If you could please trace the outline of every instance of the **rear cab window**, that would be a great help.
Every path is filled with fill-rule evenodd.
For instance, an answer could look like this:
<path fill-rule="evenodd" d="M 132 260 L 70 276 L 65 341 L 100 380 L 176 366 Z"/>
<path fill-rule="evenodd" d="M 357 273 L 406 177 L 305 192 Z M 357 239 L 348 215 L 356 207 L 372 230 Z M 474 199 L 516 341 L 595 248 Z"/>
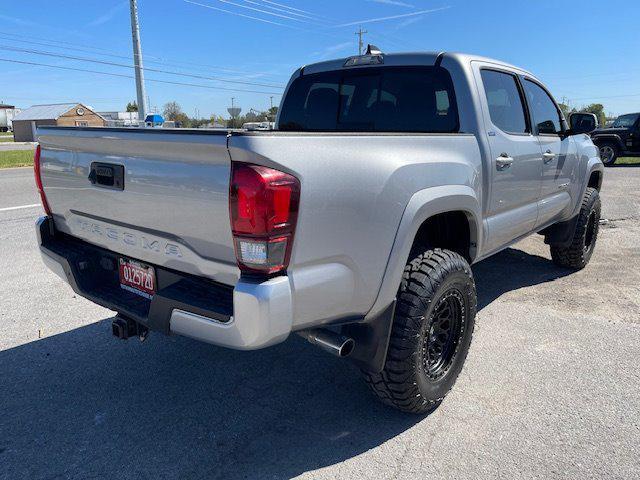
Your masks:
<path fill-rule="evenodd" d="M 283 104 L 279 122 L 279 131 L 362 132 L 454 133 L 459 131 L 458 113 L 451 77 L 443 67 L 370 67 L 304 75 L 296 79 L 290 87 Z"/>
<path fill-rule="evenodd" d="M 494 70 L 482 69 L 481 72 L 482 81 L 491 120 L 493 124 L 505 133 L 516 134 L 524 134 L 528 132 L 525 110 L 521 93 L 515 75 Z"/>

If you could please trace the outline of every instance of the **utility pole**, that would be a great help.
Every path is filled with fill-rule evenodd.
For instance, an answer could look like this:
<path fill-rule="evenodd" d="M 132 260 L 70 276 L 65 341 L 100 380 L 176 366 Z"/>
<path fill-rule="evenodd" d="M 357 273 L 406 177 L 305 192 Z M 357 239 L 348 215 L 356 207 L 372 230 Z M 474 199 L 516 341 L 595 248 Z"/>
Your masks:
<path fill-rule="evenodd" d="M 137 0 L 130 0 L 131 23 L 134 61 L 137 96 L 139 121 L 144 122 L 148 111 L 147 98 L 145 88 L 142 53 L 141 49 L 139 25 L 138 19 Z"/>
<path fill-rule="evenodd" d="M 275 97 L 271 96 L 270 97 L 270 104 L 272 110 L 273 108 L 273 98 Z"/>
<path fill-rule="evenodd" d="M 359 37 L 358 46 L 358 54 L 362 56 L 363 50 L 363 35 L 369 32 L 365 30 L 362 30 L 362 28 L 360 25 L 358 32 L 354 33 Z"/>

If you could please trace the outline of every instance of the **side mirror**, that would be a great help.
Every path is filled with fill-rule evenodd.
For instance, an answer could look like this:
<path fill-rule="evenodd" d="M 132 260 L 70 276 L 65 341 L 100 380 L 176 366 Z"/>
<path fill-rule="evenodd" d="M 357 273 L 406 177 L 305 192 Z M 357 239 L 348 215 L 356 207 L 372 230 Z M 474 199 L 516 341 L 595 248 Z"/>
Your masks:
<path fill-rule="evenodd" d="M 597 128 L 597 118 L 595 114 L 591 113 L 571 113 L 569 117 L 569 121 L 570 129 L 568 133 L 572 135 L 589 133 Z"/>

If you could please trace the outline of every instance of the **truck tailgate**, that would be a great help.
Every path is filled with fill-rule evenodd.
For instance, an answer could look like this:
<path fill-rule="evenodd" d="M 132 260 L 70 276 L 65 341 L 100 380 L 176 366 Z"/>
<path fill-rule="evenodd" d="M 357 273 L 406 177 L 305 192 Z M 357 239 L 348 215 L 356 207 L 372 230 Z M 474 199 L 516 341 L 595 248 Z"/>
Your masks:
<path fill-rule="evenodd" d="M 183 272 L 207 277 L 233 286 L 239 277 L 234 254 L 228 209 L 228 197 L 230 166 L 226 132 L 203 132 L 138 129 L 106 129 L 40 128 L 38 132 L 41 149 L 41 170 L 44 189 L 58 230 L 129 257 Z M 124 167 L 124 189 L 115 189 L 92 183 L 89 178 L 93 162 Z"/>

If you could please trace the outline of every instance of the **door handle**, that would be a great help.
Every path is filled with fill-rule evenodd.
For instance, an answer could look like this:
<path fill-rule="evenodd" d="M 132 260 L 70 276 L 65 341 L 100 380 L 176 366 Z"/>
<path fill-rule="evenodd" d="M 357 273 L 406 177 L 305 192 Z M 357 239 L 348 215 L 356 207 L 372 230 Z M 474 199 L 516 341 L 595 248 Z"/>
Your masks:
<path fill-rule="evenodd" d="M 507 169 L 510 168 L 513 162 L 513 158 L 509 156 L 505 153 L 503 153 L 497 158 L 496 159 L 496 167 L 498 171 L 502 171 Z"/>
<path fill-rule="evenodd" d="M 555 159 L 556 158 L 556 154 L 552 152 L 550 151 L 552 150 L 548 150 L 542 155 L 543 157 L 543 161 L 545 164 L 549 163 Z"/>

